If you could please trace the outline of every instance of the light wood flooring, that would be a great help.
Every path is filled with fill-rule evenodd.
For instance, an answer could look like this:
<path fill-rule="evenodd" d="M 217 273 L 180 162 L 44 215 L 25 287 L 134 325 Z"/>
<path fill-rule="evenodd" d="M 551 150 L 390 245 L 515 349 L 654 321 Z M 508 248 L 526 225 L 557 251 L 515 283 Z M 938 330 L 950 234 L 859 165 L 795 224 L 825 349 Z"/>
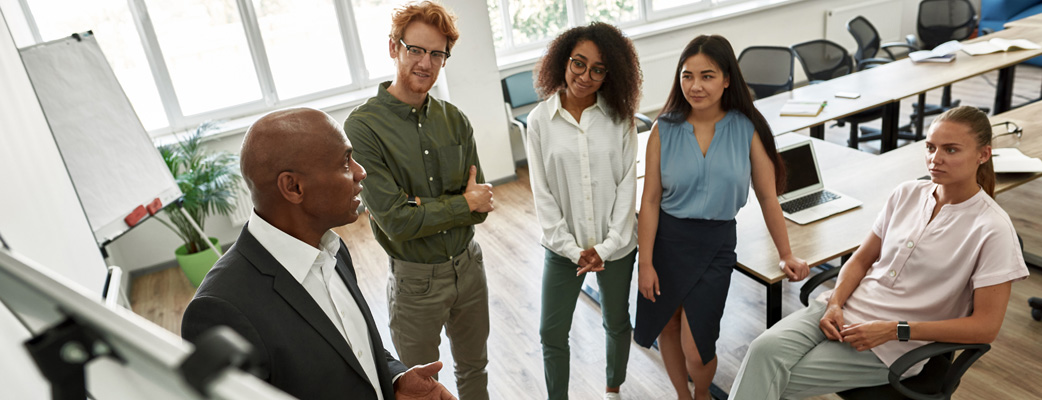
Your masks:
<path fill-rule="evenodd" d="M 539 234 L 526 169 L 518 170 L 519 180 L 495 187 L 497 209 L 477 229 L 477 239 L 483 248 L 490 292 L 491 330 L 489 341 L 490 394 L 493 399 L 540 399 L 546 396 L 542 375 L 542 358 L 538 332 L 543 248 L 538 245 Z M 1034 267 L 1030 278 L 1015 284 L 1003 327 L 991 350 L 967 372 L 955 399 L 1016 399 L 1039 398 L 1042 388 L 1042 323 L 1031 319 L 1026 298 L 1042 295 L 1042 271 Z M 736 272 L 732 280 L 718 347 L 719 366 L 715 384 L 728 391 L 749 343 L 764 330 L 765 287 Z M 604 384 L 604 341 L 598 306 L 585 296 L 580 296 L 573 321 L 570 394 L 572 399 L 600 399 Z M 179 333 L 181 316 L 194 291 L 179 269 L 173 268 L 137 277 L 132 281 L 132 310 L 174 333 Z M 362 290 L 375 317 L 386 347 L 391 347 L 388 333 L 385 287 L 388 272 L 386 255 L 373 238 L 367 217 L 355 224 L 335 229 L 350 247 Z M 627 380 L 622 390 L 626 399 L 675 399 L 658 352 L 632 345 Z M 1042 179 L 999 196 L 999 200 L 1013 216 L 1019 232 L 1042 254 L 1042 217 L 1037 210 L 1037 199 L 1042 197 Z M 987 81 L 995 82 L 996 73 L 955 83 L 954 94 L 966 104 L 990 107 L 994 91 Z M 1019 67 L 1015 92 L 1022 97 L 1039 97 L 1042 69 Z M 783 314 L 788 314 L 801 307 L 797 298 L 799 284 L 785 283 Z M 847 128 L 827 128 L 826 140 L 844 145 L 848 134 Z M 455 393 L 452 373 L 443 370 L 442 381 Z M 447 344 L 442 343 L 442 360 L 452 369 Z M 912 98 L 902 103 L 902 121 L 906 121 Z M 861 143 L 864 150 L 878 153 L 878 143 Z M 938 101 L 940 90 L 927 96 L 932 104 Z M 816 399 L 836 399 L 833 394 Z"/>

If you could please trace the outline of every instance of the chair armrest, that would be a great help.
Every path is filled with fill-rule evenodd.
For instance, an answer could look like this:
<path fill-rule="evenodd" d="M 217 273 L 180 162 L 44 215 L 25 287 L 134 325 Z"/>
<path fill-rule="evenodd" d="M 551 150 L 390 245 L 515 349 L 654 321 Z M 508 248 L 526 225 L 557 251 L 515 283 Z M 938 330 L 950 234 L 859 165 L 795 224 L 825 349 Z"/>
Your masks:
<path fill-rule="evenodd" d="M 979 35 L 981 36 L 990 34 L 995 32 L 994 29 L 988 28 L 980 28 L 979 31 Z"/>
<path fill-rule="evenodd" d="M 840 267 L 836 267 L 817 274 L 807 280 L 807 282 L 802 285 L 800 289 L 800 299 L 804 306 L 809 305 L 809 295 L 819 286 L 826 281 L 830 280 L 839 275 Z"/>
<path fill-rule="evenodd" d="M 905 54 L 920 50 L 918 47 L 908 43 L 893 42 L 881 45 L 880 49 L 886 52 L 886 53 L 892 61 L 898 59 L 891 50 L 897 48 L 904 48 L 906 53 Z"/>
<path fill-rule="evenodd" d="M 917 48 L 919 48 L 917 36 L 913 34 L 907 34 L 905 38 L 905 42 L 910 46 Z"/>
<path fill-rule="evenodd" d="M 870 58 L 868 59 L 864 59 L 857 63 L 857 67 L 858 71 L 872 68 L 888 63 L 895 61 L 893 59 L 883 58 Z"/>
<path fill-rule="evenodd" d="M 936 342 L 918 348 L 906 353 L 899 358 L 890 366 L 888 379 L 892 387 L 904 395 L 913 399 L 947 399 L 958 385 L 962 376 L 973 362 L 980 358 L 983 354 L 990 350 L 990 344 L 963 344 Z M 958 350 L 964 350 L 949 368 L 943 381 L 941 393 L 927 394 L 916 392 L 905 386 L 901 381 L 902 375 L 919 362 L 927 360 L 935 356 L 951 353 Z"/>
<path fill-rule="evenodd" d="M 644 114 L 639 112 L 634 114 L 634 118 L 641 122 L 638 127 L 637 132 L 642 132 L 646 130 L 650 130 L 653 124 L 652 120 Z"/>

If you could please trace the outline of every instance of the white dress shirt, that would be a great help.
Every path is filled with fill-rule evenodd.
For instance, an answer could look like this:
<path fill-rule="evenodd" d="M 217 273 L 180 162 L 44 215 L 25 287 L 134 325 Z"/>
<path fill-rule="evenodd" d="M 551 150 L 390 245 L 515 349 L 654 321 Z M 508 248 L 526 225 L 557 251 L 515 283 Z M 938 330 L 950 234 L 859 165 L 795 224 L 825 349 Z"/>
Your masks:
<path fill-rule="evenodd" d="M 538 219 L 542 229 L 541 245 L 577 264 L 582 251 L 593 246 L 603 261 L 615 261 L 627 255 L 636 247 L 636 217 L 635 212 L 637 134 L 631 117 L 626 117 L 623 123 L 616 123 L 608 115 L 604 100 L 598 92 L 596 103 L 582 111 L 579 123 L 562 105 L 558 94 L 542 102 L 530 113 L 527 144 L 530 178 Z"/>
<path fill-rule="evenodd" d="M 342 335 L 363 368 L 379 399 L 383 399 L 368 328 L 361 310 L 348 290 L 345 283 L 336 272 L 336 255 L 341 245 L 339 238 L 333 231 L 327 231 L 321 238 L 320 250 L 278 229 L 253 212 L 249 221 L 248 230 L 257 240 L 307 291 Z"/>

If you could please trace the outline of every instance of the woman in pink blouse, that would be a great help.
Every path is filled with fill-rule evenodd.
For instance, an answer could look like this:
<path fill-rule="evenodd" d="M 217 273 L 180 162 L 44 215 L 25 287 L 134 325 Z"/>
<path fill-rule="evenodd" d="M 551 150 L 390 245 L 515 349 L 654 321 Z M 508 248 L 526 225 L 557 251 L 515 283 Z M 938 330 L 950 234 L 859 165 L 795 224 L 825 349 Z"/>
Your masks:
<path fill-rule="evenodd" d="M 791 314 L 752 342 L 730 393 L 736 399 L 802 398 L 859 387 L 888 384 L 888 366 L 904 353 L 930 342 L 991 343 L 999 332 L 1011 291 L 1012 282 L 1026 277 L 1028 273 L 1013 226 L 1008 216 L 993 199 L 995 177 L 991 155 L 991 126 L 985 113 L 966 106 L 949 110 L 933 120 L 925 141 L 925 158 L 931 179 L 907 182 L 896 188 L 877 218 L 872 231 L 842 269 L 835 289 L 824 293 L 808 307 Z M 908 372 L 911 376 L 921 371 L 921 364 Z"/>

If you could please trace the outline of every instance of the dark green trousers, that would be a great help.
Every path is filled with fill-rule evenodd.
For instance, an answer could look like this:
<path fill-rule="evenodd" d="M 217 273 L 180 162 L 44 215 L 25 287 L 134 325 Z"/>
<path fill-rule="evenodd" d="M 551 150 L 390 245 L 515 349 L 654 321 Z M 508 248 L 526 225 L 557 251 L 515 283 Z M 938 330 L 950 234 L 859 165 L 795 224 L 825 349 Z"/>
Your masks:
<path fill-rule="evenodd" d="M 546 249 L 542 286 L 542 298 L 540 332 L 544 362 L 544 372 L 549 399 L 567 399 L 570 364 L 569 334 L 577 301 L 585 275 L 576 277 L 577 264 Z M 606 349 L 606 387 L 619 387 L 625 380 L 632 331 L 629 312 L 629 294 L 636 254 L 635 250 L 619 260 L 605 262 L 605 270 L 596 273 L 601 296 L 602 325 L 605 329 Z"/>

